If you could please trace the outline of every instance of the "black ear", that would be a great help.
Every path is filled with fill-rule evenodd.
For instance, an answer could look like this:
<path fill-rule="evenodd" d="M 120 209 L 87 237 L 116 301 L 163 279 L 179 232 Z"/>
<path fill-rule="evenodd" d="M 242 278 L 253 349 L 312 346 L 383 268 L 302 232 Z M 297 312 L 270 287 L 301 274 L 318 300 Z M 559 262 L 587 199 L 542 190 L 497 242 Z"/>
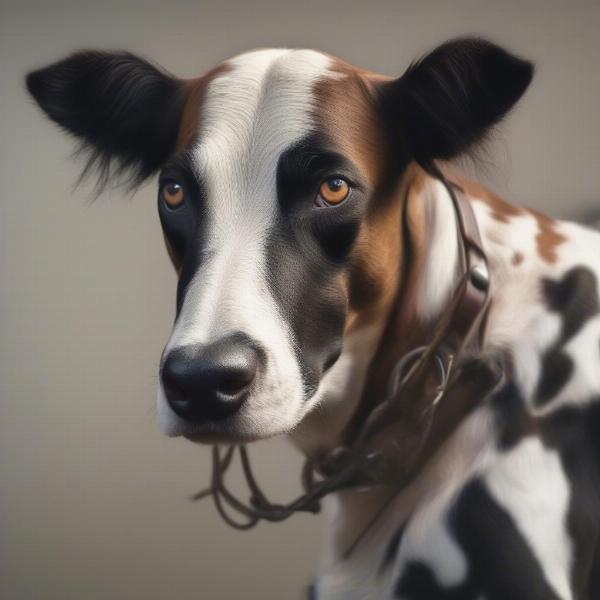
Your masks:
<path fill-rule="evenodd" d="M 128 53 L 112 53 L 93 51 L 85 51 L 28 74 L 26 79 L 27 89 L 51 119 L 81 140 L 81 148 L 90 152 L 84 174 L 96 166 L 100 171 L 100 186 L 104 185 L 111 174 L 111 164 L 114 160 L 118 176 L 127 171 L 133 184 L 138 184 L 158 169 L 175 147 L 184 99 L 182 82 L 161 71 L 146 61 Z"/>
<path fill-rule="evenodd" d="M 533 77 L 533 66 L 530 62 L 517 57 L 490 42 L 476 38 L 462 38 L 445 43 L 412 65 L 402 77 L 385 85 L 382 94 L 384 110 L 394 129 L 393 136 L 400 135 L 402 144 L 410 159 L 414 159 L 423 165 L 430 164 L 433 159 L 449 159 L 467 150 L 473 144 L 481 139 L 489 128 L 501 120 L 525 91 Z"/>

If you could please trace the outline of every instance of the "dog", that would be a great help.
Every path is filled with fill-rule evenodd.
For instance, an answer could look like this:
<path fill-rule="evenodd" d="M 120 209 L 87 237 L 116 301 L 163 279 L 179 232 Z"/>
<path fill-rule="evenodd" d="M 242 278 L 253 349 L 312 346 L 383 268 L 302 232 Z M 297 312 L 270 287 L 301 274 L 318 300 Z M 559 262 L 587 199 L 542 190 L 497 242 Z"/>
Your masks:
<path fill-rule="evenodd" d="M 453 207 L 452 190 L 458 190 L 472 213 L 489 269 L 489 299 L 480 325 L 481 345 L 467 360 L 498 366 L 502 378 L 462 415 L 406 486 L 390 497 L 386 485 L 334 491 L 323 499 L 326 528 L 322 563 L 311 592 L 318 599 L 399 598 L 407 600 L 567 600 L 600 598 L 600 309 L 598 297 L 600 233 L 509 204 L 481 186 L 438 166 L 473 150 L 523 95 L 533 76 L 533 64 L 484 39 L 462 37 L 439 46 L 395 79 L 360 69 L 324 53 L 310 50 L 266 49 L 241 54 L 196 79 L 180 80 L 133 54 L 83 51 L 27 75 L 27 88 L 46 115 L 79 140 L 88 157 L 86 171 L 98 168 L 100 186 L 125 178 L 134 186 L 158 172 L 158 209 L 169 254 L 178 273 L 177 316 L 161 361 L 157 411 L 163 433 L 205 443 L 242 443 L 286 433 L 307 457 L 319 457 L 342 445 L 350 423 L 361 428 L 370 402 L 384 396 L 396 358 L 430 341 L 462 278 L 460 216 Z M 460 380 L 453 397 L 469 395 L 462 386 Z M 345 550 L 360 537 L 351 554 Z"/>

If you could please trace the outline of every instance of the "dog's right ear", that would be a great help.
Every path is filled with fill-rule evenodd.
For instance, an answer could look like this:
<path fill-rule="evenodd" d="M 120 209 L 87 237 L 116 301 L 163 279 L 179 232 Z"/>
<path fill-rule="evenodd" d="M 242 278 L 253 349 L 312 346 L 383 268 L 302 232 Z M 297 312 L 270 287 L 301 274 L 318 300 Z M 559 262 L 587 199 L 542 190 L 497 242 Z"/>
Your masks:
<path fill-rule="evenodd" d="M 105 184 L 111 172 L 111 163 L 115 164 L 117 174 L 128 173 L 133 184 L 138 184 L 159 169 L 175 148 L 185 98 L 183 82 L 160 70 L 143 59 L 128 53 L 112 53 L 96 51 L 82 51 L 49 66 L 29 73 L 26 79 L 27 88 L 39 105 L 53 121 L 80 139 L 82 148 L 90 152 L 84 175 L 92 167 L 99 167 L 100 186 Z"/>

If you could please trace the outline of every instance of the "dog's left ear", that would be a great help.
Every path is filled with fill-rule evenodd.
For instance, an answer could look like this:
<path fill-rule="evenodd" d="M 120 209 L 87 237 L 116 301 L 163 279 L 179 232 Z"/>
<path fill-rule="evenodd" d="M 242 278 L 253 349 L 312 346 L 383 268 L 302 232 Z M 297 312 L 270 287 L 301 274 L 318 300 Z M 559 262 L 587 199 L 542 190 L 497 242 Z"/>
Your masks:
<path fill-rule="evenodd" d="M 124 52 L 81 51 L 47 67 L 32 72 L 27 75 L 26 84 L 30 93 L 49 118 L 79 139 L 82 148 L 89 153 L 85 174 L 92 167 L 98 167 L 101 186 L 106 183 L 109 176 L 127 173 L 133 185 L 139 183 L 156 171 L 174 150 L 185 97 L 185 83 L 161 70 L 140 57 Z M 116 166 L 116 173 L 111 173 L 111 165 Z"/>
<path fill-rule="evenodd" d="M 404 76 L 383 85 L 381 92 L 385 116 L 393 129 L 392 134 L 399 142 L 409 157 L 426 166 L 434 159 L 449 159 L 466 151 L 484 136 L 489 129 L 503 118 L 528 87 L 533 75 L 533 66 L 530 62 L 517 57 L 490 42 L 476 38 L 462 38 L 445 43 L 409 67 Z"/>

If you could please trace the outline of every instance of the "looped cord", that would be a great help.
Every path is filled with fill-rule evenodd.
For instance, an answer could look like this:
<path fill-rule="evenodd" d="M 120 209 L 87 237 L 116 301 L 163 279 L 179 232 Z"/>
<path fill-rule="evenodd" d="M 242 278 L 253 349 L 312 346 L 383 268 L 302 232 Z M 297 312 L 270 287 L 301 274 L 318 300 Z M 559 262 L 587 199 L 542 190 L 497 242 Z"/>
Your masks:
<path fill-rule="evenodd" d="M 361 453 L 364 444 L 379 431 L 379 420 L 393 407 L 393 402 L 417 374 L 428 347 L 424 346 L 413 350 L 401 358 L 394 368 L 386 400 L 378 407 L 376 420 L 372 421 L 367 435 L 360 438 L 358 448 L 348 449 L 338 449 L 322 463 L 318 464 L 310 459 L 305 462 L 302 472 L 302 484 L 305 492 L 293 501 L 285 505 L 272 503 L 261 489 L 252 470 L 246 445 L 229 445 L 223 454 L 219 445 L 212 446 L 212 478 L 210 487 L 191 497 L 195 501 L 212 495 L 216 509 L 225 522 L 233 528 L 241 530 L 251 529 L 261 521 L 277 522 L 285 520 L 297 512 L 319 513 L 321 499 L 332 492 L 356 484 L 357 475 L 366 480 L 368 486 L 386 483 L 385 470 L 377 469 L 377 462 L 381 465 L 383 457 L 378 452 Z M 249 503 L 241 502 L 226 486 L 225 477 L 232 464 L 237 449 L 243 473 L 249 492 Z M 435 395 L 430 405 L 433 410 L 447 387 L 452 364 L 445 365 L 437 354 L 434 359 L 439 382 L 435 390 Z M 427 411 L 423 439 L 427 438 L 432 418 L 432 411 Z M 319 470 L 329 471 L 326 476 L 319 475 Z M 381 478 L 376 476 L 379 471 Z"/>

